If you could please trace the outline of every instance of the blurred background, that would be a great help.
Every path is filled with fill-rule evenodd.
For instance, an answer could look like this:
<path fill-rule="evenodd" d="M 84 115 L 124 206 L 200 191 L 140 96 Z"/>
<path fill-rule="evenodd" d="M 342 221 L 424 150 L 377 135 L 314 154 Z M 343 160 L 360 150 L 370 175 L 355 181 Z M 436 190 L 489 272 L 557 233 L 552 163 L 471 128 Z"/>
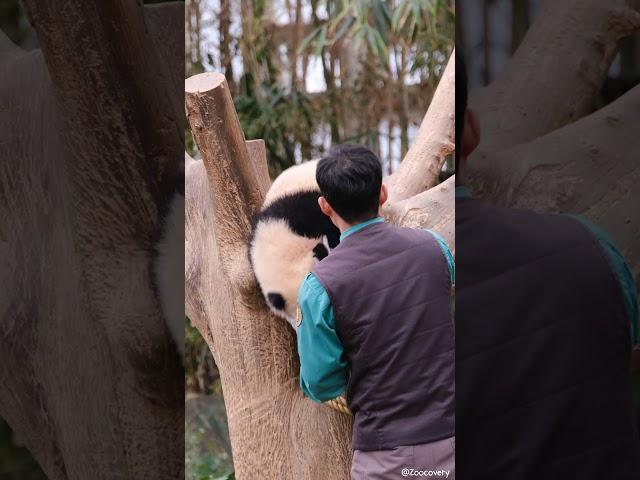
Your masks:
<path fill-rule="evenodd" d="M 366 144 L 378 154 L 387 173 L 393 172 L 414 138 L 455 41 L 465 47 L 471 88 L 490 83 L 502 71 L 538 13 L 542 0 L 460 0 L 457 13 L 451 0 L 337 0 L 185 0 L 185 77 L 206 71 L 220 71 L 226 75 L 246 137 L 265 139 L 272 177 L 292 164 L 321 156 L 333 143 L 353 141 Z M 218 372 L 206 343 L 186 319 L 185 332 L 186 353 L 185 364 L 186 386 L 185 445 L 186 479 L 232 478 L 232 465 L 223 398 Z M 640 81 L 640 36 L 624 39 L 599 98 L 600 105 L 611 102 Z M 8 425 L 0 417 L 0 480 L 45 478 L 43 473 Z M 28 50 L 37 48 L 37 41 L 18 0 L 0 1 L 0 29 L 17 44 Z M 197 157 L 197 150 L 187 131 L 187 150 Z M 452 164 L 448 161 L 442 173 L 443 179 L 452 174 Z"/>
<path fill-rule="evenodd" d="M 501 73 L 520 44 L 529 28 L 539 12 L 543 0 L 457 0 L 457 12 L 456 43 L 464 47 L 465 57 L 468 72 L 470 89 L 489 84 Z M 619 52 L 612 65 L 594 109 L 602 107 L 625 93 L 640 82 L 640 34 L 620 40 Z"/>
<path fill-rule="evenodd" d="M 294 163 L 319 157 L 334 143 L 357 142 L 365 144 L 380 156 L 389 174 L 396 168 L 416 133 L 453 46 L 455 25 L 452 0 L 339 1 L 277 0 L 187 0 L 185 24 L 186 34 L 186 76 L 207 71 L 223 72 L 227 79 L 247 138 L 262 138 L 266 141 L 271 172 L 275 174 Z"/>

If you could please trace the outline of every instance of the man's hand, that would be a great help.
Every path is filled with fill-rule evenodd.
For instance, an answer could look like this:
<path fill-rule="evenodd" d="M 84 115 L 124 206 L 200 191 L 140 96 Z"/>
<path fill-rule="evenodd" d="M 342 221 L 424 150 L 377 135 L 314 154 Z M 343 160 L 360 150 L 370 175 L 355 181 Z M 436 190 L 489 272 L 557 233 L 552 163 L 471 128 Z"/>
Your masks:
<path fill-rule="evenodd" d="M 341 396 L 335 398 L 331 400 L 324 402 L 324 404 L 347 415 L 352 415 L 352 413 L 349 409 L 345 396 L 341 394 Z"/>

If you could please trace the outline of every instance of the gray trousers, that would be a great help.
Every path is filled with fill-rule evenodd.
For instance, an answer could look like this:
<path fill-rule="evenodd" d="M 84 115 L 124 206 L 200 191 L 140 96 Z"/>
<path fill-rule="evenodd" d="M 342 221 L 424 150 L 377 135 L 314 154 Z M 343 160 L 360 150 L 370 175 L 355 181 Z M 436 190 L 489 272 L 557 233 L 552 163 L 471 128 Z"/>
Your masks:
<path fill-rule="evenodd" d="M 425 444 L 410 446 L 400 446 L 391 450 L 369 451 L 354 450 L 351 474 L 352 480 L 373 480 L 442 479 L 455 480 L 455 436 L 445 439 Z"/>

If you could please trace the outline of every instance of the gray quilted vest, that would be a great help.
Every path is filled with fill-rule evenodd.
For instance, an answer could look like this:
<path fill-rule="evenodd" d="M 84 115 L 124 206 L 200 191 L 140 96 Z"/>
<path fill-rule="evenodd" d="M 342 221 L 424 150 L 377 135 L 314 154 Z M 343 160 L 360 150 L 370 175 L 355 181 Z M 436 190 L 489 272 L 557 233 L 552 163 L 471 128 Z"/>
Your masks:
<path fill-rule="evenodd" d="M 625 312 L 619 285 L 597 240 L 581 223 L 570 217 L 491 207 L 473 199 L 458 198 L 456 202 L 456 362 L 457 366 L 456 441 L 457 477 L 483 480 L 640 479 L 640 453 L 632 406 L 629 372 L 630 358 L 629 320 Z"/>
<path fill-rule="evenodd" d="M 354 415 L 353 450 L 383 450 L 405 445 L 421 444 L 453 436 L 455 427 L 454 406 L 454 330 L 450 306 L 450 277 L 446 260 L 435 238 L 428 232 L 376 223 L 368 226 L 346 237 L 330 255 L 318 264 L 313 272 L 328 292 L 333 306 L 337 331 L 350 366 L 350 376 L 347 392 L 348 404 Z"/>

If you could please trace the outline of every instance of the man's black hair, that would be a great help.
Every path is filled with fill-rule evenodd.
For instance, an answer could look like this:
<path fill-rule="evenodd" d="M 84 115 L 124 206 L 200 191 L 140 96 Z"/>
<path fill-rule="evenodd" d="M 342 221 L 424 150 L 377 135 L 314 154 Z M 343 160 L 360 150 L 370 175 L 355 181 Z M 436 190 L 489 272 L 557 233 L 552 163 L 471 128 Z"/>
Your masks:
<path fill-rule="evenodd" d="M 465 114 L 467 109 L 468 95 L 467 77 L 466 66 L 464 62 L 464 58 L 460 48 L 456 48 L 456 72 L 455 89 L 456 105 L 455 120 L 456 172 L 458 160 L 461 154 L 461 148 Z"/>
<path fill-rule="evenodd" d="M 353 144 L 346 144 L 333 147 L 328 155 L 320 160 L 317 167 L 316 178 L 322 194 L 333 209 L 342 219 L 351 224 L 364 221 L 378 216 L 380 191 L 382 182 L 382 169 L 380 161 L 374 153 L 365 147 Z"/>

